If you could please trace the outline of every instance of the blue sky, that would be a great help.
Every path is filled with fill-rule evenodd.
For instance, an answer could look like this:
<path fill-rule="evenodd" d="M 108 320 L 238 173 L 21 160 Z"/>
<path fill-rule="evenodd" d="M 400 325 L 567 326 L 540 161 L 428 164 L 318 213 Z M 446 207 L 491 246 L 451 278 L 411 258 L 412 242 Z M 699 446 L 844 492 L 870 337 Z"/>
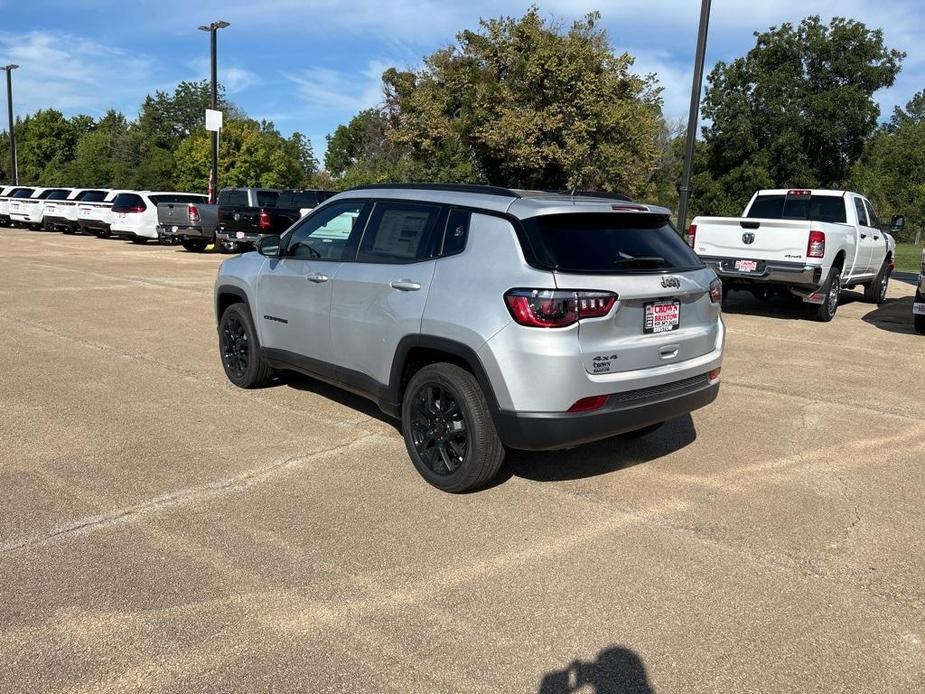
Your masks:
<path fill-rule="evenodd" d="M 22 65 L 14 74 L 14 99 L 18 115 L 53 106 L 69 115 L 80 112 L 98 115 L 113 106 L 134 118 L 144 95 L 157 89 L 170 90 L 178 81 L 201 79 L 208 76 L 208 36 L 195 28 L 216 19 L 226 19 L 232 26 L 219 33 L 219 75 L 231 98 L 253 117 L 271 119 L 285 135 L 296 129 L 310 136 L 320 159 L 327 134 L 359 110 L 382 101 L 379 77 L 387 66 L 406 68 L 419 65 L 423 56 L 451 42 L 459 29 L 476 27 L 480 17 L 522 14 L 531 2 L 485 1 L 449 2 L 398 0 L 129 0 L 0 0 L 0 65 L 12 62 Z M 888 45 L 909 53 L 896 86 L 876 94 L 885 116 L 925 86 L 925 7 L 920 0 L 843 0 L 839 2 L 812 0 L 714 0 L 707 65 L 741 55 L 754 44 L 752 32 L 814 13 L 852 17 L 884 30 Z M 672 118 L 684 117 L 688 97 L 700 0 L 552 0 L 536 3 L 545 15 L 566 22 L 598 9 L 615 49 L 635 54 L 637 72 L 656 72 L 664 89 L 665 114 Z"/>

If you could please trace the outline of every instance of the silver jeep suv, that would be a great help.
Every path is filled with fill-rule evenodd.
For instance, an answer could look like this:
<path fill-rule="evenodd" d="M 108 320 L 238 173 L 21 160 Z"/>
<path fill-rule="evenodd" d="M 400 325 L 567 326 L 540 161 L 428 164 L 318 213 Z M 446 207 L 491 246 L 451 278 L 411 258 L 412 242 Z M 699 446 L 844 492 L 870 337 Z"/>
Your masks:
<path fill-rule="evenodd" d="M 725 332 L 720 313 L 721 285 L 714 272 L 703 265 L 670 224 L 668 210 L 604 196 L 554 194 L 481 186 L 408 184 L 371 186 L 347 191 L 328 200 L 281 235 L 262 238 L 258 250 L 224 261 L 214 287 L 220 350 L 226 376 L 239 387 L 252 388 L 267 383 L 276 369 L 302 372 L 372 399 L 386 413 L 399 419 L 409 455 L 421 476 L 438 488 L 455 493 L 485 485 L 498 472 L 506 447 L 530 450 L 561 449 L 617 435 L 641 435 L 713 401 L 717 395 Z"/>

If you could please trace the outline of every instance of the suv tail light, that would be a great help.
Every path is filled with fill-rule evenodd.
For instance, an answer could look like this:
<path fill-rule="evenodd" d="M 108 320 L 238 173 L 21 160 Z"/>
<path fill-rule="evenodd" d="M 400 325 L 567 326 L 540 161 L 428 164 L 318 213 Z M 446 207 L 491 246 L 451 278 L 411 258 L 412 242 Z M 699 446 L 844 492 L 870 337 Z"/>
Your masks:
<path fill-rule="evenodd" d="M 713 303 L 722 303 L 723 289 L 722 282 L 718 277 L 710 283 L 709 288 L 710 298 Z"/>
<path fill-rule="evenodd" d="M 520 324 L 531 327 L 554 328 L 569 326 L 582 319 L 606 316 L 610 312 L 618 297 L 613 292 L 530 289 L 515 289 L 507 292 L 504 296 L 506 304 L 514 320 Z"/>
<path fill-rule="evenodd" d="M 825 236 L 824 232 L 816 230 L 811 230 L 809 234 L 807 250 L 807 258 L 823 258 L 825 254 Z"/>
<path fill-rule="evenodd" d="M 201 216 L 195 204 L 190 203 L 187 208 L 188 214 L 188 219 L 190 223 L 199 223 L 201 220 Z"/>
<path fill-rule="evenodd" d="M 133 206 L 129 207 L 114 207 L 110 210 L 115 213 L 141 213 L 145 211 L 146 207 L 144 206 Z"/>
<path fill-rule="evenodd" d="M 265 209 L 261 209 L 259 213 L 259 228 L 263 230 L 268 230 L 272 228 L 271 219 L 269 213 Z"/>
<path fill-rule="evenodd" d="M 691 224 L 688 230 L 688 243 L 692 249 L 694 249 L 697 230 L 697 225 Z"/>

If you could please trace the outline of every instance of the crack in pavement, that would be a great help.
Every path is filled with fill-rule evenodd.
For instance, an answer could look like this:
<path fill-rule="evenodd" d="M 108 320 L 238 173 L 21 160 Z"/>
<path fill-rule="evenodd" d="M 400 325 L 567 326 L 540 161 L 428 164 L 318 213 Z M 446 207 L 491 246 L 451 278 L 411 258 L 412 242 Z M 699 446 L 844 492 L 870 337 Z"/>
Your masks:
<path fill-rule="evenodd" d="M 132 520 L 143 515 L 154 513 L 182 505 L 208 500 L 217 497 L 238 492 L 278 474 L 297 468 L 322 456 L 355 446 L 379 434 L 366 433 L 351 441 L 304 455 L 288 457 L 265 466 L 243 472 L 232 477 L 174 491 L 135 505 L 101 514 L 80 519 L 57 527 L 47 532 L 0 543 L 0 554 L 46 545 L 63 538 L 84 534 Z"/>

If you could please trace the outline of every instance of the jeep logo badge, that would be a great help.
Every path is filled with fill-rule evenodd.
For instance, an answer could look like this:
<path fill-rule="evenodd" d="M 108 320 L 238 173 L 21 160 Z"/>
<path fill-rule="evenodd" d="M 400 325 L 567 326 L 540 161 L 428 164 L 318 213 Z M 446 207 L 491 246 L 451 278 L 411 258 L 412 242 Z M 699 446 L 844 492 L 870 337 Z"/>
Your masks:
<path fill-rule="evenodd" d="M 753 243 L 755 239 L 754 233 L 748 232 L 743 233 L 742 240 L 744 244 L 748 245 Z"/>
<path fill-rule="evenodd" d="M 681 285 L 679 278 L 671 276 L 661 278 L 661 286 L 664 288 L 674 288 L 679 289 Z"/>

